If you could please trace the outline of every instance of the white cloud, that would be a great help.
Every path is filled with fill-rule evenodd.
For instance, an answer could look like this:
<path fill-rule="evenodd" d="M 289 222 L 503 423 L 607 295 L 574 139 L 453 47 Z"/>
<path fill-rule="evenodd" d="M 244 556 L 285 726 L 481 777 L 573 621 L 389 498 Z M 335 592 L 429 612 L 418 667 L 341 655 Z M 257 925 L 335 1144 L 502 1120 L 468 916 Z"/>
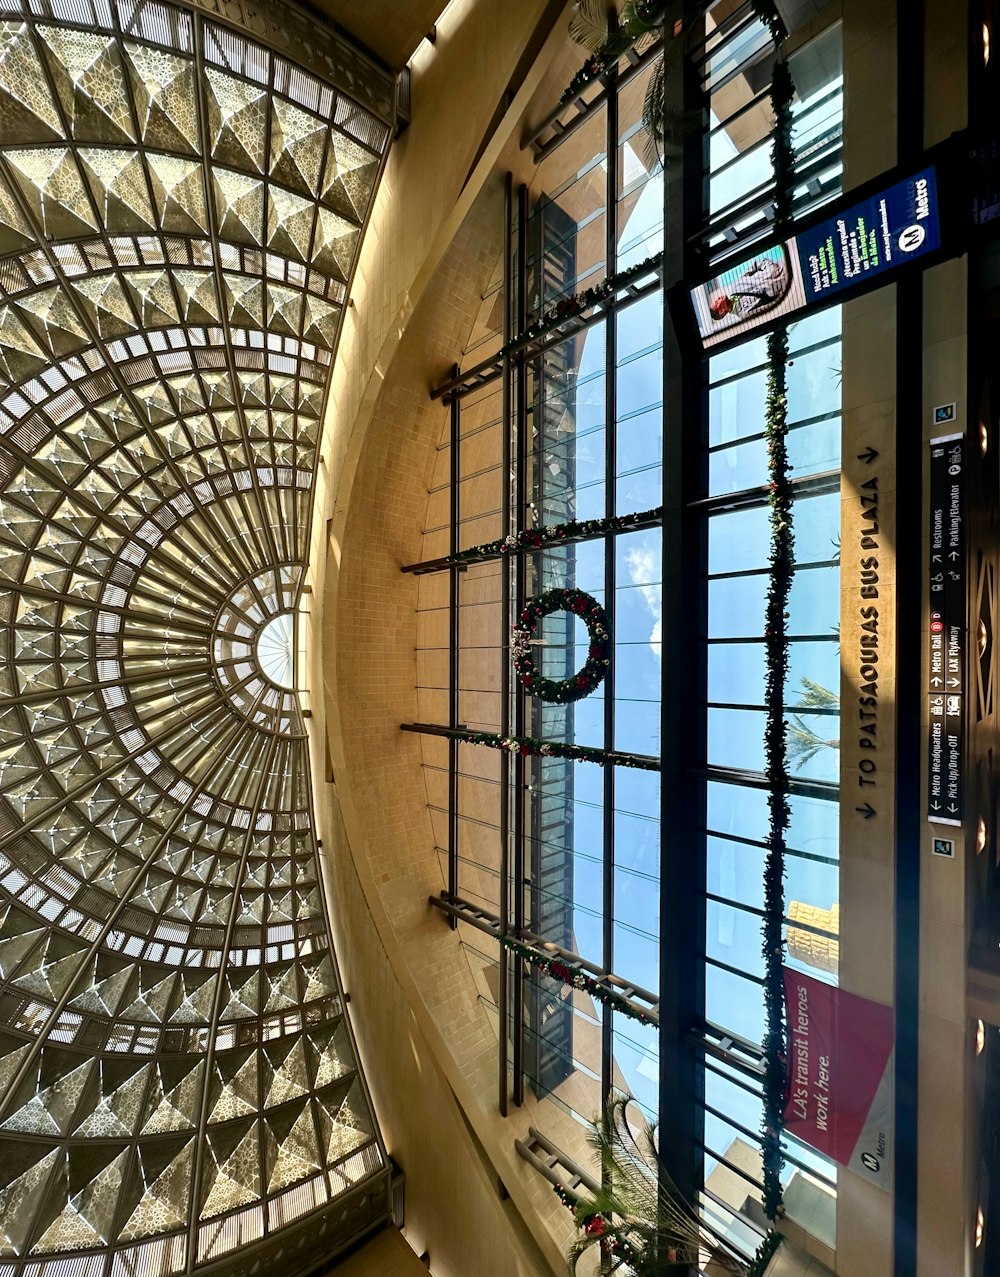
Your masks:
<path fill-rule="evenodd" d="M 630 547 L 625 554 L 625 562 L 630 575 L 632 584 L 639 585 L 641 594 L 653 620 L 653 624 L 649 640 L 651 649 L 657 657 L 661 657 L 662 625 L 662 585 L 649 583 L 656 570 L 656 559 L 651 548 Z"/>

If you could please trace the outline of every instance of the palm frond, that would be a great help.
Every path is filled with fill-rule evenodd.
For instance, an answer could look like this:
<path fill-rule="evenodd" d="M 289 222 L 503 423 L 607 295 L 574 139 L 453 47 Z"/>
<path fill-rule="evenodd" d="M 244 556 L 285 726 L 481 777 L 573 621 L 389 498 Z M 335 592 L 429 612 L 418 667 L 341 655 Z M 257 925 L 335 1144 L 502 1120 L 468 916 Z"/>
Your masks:
<path fill-rule="evenodd" d="M 789 715 L 787 734 L 788 766 L 800 769 L 806 765 L 823 749 L 840 749 L 840 739 L 829 739 L 821 736 L 808 725 L 800 714 L 793 713 Z M 804 675 L 801 680 L 802 689 L 795 709 L 807 711 L 818 710 L 838 711 L 840 706 L 839 692 L 828 688 Z"/>
<path fill-rule="evenodd" d="M 569 34 L 573 41 L 585 47 L 592 53 L 599 53 L 612 32 L 612 23 L 607 0 L 577 0 L 569 25 Z"/>
<path fill-rule="evenodd" d="M 796 708 L 820 708 L 838 710 L 840 705 L 839 692 L 829 689 L 804 675 L 801 680 L 802 690 Z"/>
<path fill-rule="evenodd" d="M 666 84 L 664 59 L 661 55 L 655 64 L 648 80 L 644 98 L 642 115 L 644 131 L 643 161 L 649 169 L 664 161 L 667 126 L 665 103 L 665 90 Z"/>
<path fill-rule="evenodd" d="M 667 66 L 662 56 L 654 65 L 647 84 L 642 113 L 644 135 L 642 149 L 642 160 L 648 171 L 667 163 L 679 153 L 684 137 L 701 126 L 699 112 L 689 113 L 667 108 L 665 100 Z"/>
<path fill-rule="evenodd" d="M 573 1245 L 569 1257 L 573 1273 L 583 1255 L 594 1246 L 602 1244 L 612 1272 L 624 1265 L 641 1277 L 664 1277 L 699 1265 L 707 1254 L 715 1272 L 742 1273 L 743 1261 L 725 1239 L 715 1233 L 683 1199 L 667 1175 L 659 1159 L 655 1124 L 642 1121 L 635 1127 L 629 1118 L 630 1095 L 617 1095 L 594 1121 L 587 1138 L 599 1160 L 606 1185 L 591 1196 L 580 1199 L 574 1212 L 583 1234 Z"/>

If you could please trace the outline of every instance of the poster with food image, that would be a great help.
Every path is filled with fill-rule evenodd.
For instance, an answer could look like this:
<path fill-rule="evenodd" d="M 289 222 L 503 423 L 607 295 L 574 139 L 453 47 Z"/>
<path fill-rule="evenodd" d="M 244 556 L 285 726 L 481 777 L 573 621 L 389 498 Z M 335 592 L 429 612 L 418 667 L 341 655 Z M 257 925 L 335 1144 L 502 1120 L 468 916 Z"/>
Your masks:
<path fill-rule="evenodd" d="M 805 305 L 806 300 L 798 254 L 793 239 L 758 252 L 753 258 L 727 270 L 695 289 L 691 293 L 699 330 L 705 346 L 736 337 L 766 322 L 798 310 Z"/>

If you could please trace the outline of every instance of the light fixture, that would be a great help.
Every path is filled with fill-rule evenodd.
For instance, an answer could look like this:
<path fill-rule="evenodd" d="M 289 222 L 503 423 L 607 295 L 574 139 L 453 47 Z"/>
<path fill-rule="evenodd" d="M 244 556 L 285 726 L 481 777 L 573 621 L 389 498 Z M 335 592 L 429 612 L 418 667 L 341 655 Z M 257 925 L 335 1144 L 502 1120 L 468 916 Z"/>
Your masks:
<path fill-rule="evenodd" d="M 989 435 L 987 423 L 980 419 L 979 426 L 979 443 L 981 456 L 985 457 L 988 450 L 988 441 Z"/>
<path fill-rule="evenodd" d="M 984 819 L 980 817 L 977 824 L 976 843 L 976 855 L 981 854 L 986 845 L 987 837 L 987 827 Z"/>
<path fill-rule="evenodd" d="M 977 1210 L 977 1214 L 975 1236 L 975 1247 L 978 1249 L 981 1245 L 983 1240 L 985 1223 L 984 1218 L 984 1212 L 980 1206 Z"/>
<path fill-rule="evenodd" d="M 984 66 L 988 66 L 990 55 L 990 31 L 988 23 L 984 22 L 982 28 L 983 52 Z"/>
<path fill-rule="evenodd" d="M 983 1020 L 977 1020 L 976 1035 L 976 1055 L 979 1056 L 983 1051 L 985 1047 L 985 1026 Z"/>

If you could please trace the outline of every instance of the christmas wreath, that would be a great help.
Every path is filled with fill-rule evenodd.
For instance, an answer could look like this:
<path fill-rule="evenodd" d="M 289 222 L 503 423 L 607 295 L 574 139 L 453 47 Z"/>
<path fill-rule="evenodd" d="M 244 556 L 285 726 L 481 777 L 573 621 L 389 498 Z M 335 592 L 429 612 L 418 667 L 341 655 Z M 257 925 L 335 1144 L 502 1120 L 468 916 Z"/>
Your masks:
<path fill-rule="evenodd" d="M 548 702 L 567 703 L 579 700 L 594 692 L 604 678 L 610 663 L 610 626 L 604 609 L 592 596 L 578 589 L 558 589 L 551 589 L 528 601 L 512 637 L 512 652 L 515 671 L 521 682 L 530 693 Z M 590 641 L 587 660 L 580 671 L 566 679 L 555 680 L 544 677 L 536 667 L 532 651 L 533 633 L 538 622 L 546 616 L 561 610 L 566 610 L 580 617 L 587 626 Z"/>

